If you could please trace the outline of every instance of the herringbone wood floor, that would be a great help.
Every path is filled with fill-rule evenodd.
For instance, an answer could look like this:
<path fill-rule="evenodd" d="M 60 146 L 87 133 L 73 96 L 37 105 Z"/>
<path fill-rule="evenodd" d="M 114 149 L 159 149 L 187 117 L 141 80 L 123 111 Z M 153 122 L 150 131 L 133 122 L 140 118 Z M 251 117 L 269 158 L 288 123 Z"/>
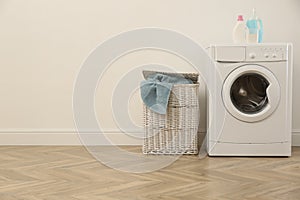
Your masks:
<path fill-rule="evenodd" d="M 96 161 L 83 147 L 75 146 L 1 146 L 0 151 L 0 200 L 66 200 L 71 199 L 76 200 L 80 199 L 87 200 L 101 199 L 105 200 L 120 199 L 148 199 L 168 199 L 172 200 L 179 199 L 198 199 L 213 200 L 226 199 L 230 200 L 253 199 L 264 199 L 268 200 L 275 199 L 300 199 L 300 147 L 293 148 L 293 156 L 289 158 L 278 158 L 216 157 L 199 160 L 197 156 L 183 156 L 170 166 L 155 172 L 143 174 L 134 174 L 117 171 L 109 168 Z M 141 151 L 139 147 L 124 147 L 129 151 Z"/>

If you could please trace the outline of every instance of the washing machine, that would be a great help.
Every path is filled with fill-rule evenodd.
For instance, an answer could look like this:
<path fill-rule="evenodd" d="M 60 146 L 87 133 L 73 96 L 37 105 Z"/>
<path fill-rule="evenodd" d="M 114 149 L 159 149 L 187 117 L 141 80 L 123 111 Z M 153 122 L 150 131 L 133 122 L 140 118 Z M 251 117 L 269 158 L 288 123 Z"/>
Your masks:
<path fill-rule="evenodd" d="M 292 44 L 254 44 L 252 45 L 211 45 L 210 50 L 210 55 L 216 67 L 215 79 L 220 81 L 215 81 L 215 90 L 210 92 L 215 95 L 209 95 L 208 122 L 208 136 L 207 149 L 210 156 L 291 156 L 291 134 L 292 112 Z"/>

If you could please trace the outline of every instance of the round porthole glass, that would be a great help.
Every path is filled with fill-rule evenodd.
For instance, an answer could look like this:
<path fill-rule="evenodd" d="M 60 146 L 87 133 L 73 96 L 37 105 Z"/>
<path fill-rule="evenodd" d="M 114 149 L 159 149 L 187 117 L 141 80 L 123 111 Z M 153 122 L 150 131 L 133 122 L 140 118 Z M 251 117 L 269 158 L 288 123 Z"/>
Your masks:
<path fill-rule="evenodd" d="M 230 92 L 230 97 L 233 104 L 240 112 L 247 114 L 253 114 L 257 113 L 261 111 L 265 108 L 268 103 L 268 97 L 266 91 L 269 85 L 269 84 L 268 80 L 261 75 L 260 74 L 252 73 L 248 73 L 240 76 L 234 81 L 231 87 Z"/>

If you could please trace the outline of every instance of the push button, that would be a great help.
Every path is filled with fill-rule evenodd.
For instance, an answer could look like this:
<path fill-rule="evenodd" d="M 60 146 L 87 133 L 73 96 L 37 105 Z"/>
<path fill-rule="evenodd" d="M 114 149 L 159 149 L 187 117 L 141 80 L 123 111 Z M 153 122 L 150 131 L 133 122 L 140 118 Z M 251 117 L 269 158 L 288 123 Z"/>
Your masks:
<path fill-rule="evenodd" d="M 255 53 L 250 53 L 249 56 L 252 60 L 253 59 L 256 57 Z"/>

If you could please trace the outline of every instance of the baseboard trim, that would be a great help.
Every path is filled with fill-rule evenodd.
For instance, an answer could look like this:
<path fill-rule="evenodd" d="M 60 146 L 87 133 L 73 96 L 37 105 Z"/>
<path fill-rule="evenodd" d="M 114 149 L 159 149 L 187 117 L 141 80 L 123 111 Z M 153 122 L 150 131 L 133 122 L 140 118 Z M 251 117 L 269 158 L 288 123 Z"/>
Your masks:
<path fill-rule="evenodd" d="M 134 137 L 121 132 L 117 132 L 109 131 L 103 135 L 111 142 L 102 141 L 99 138 L 99 133 L 84 133 L 89 136 L 91 142 L 86 144 L 83 143 L 78 133 L 74 132 L 24 132 L 4 132 L 0 131 L 0 145 L 142 145 L 143 142 L 142 133 L 139 135 L 142 137 L 138 138 Z M 300 146 L 300 130 L 295 130 L 292 134 L 292 146 Z M 199 132 L 203 134 L 203 131 Z"/>
<path fill-rule="evenodd" d="M 15 133 L 0 133 L 0 145 L 81 145 L 86 145 L 84 146 L 91 145 L 142 145 L 142 138 L 136 138 L 125 134 L 120 132 L 116 133 L 112 132 L 104 134 L 106 140 L 102 140 L 99 133 L 84 133 L 83 137 L 89 139 L 82 140 L 82 137 L 78 133 L 70 132 L 69 133 L 65 132 L 61 133 L 57 132 L 45 133 L 19 133 L 13 132 Z"/>
<path fill-rule="evenodd" d="M 292 146 L 300 146 L 300 129 L 295 129 L 297 130 L 293 130 L 292 135 Z"/>

